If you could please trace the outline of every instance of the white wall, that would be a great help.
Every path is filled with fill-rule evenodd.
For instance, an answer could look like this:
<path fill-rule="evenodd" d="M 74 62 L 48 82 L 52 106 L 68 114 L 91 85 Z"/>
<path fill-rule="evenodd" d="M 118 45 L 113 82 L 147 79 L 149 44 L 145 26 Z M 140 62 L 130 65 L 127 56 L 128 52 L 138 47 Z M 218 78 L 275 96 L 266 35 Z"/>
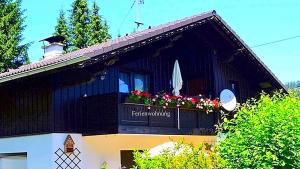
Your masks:
<path fill-rule="evenodd" d="M 63 149 L 63 144 L 68 134 L 44 134 L 46 135 L 26 136 L 22 137 L 4 138 L 0 139 L 0 153 L 14 153 L 27 152 L 27 169 L 56 169 L 57 165 L 55 163 L 56 158 L 55 151 L 59 148 Z M 81 134 L 71 134 L 71 135 L 75 142 L 75 146 L 82 151 L 81 140 Z M 80 166 L 82 169 L 82 162 Z M 82 158 L 82 155 L 79 157 Z"/>

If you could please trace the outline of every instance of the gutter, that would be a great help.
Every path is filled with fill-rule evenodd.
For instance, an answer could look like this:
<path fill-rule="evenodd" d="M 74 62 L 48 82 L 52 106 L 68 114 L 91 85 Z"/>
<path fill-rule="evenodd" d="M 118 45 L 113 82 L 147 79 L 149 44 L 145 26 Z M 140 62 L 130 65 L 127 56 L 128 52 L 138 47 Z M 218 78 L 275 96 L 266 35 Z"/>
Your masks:
<path fill-rule="evenodd" d="M 40 73 L 47 71 L 52 70 L 66 66 L 78 63 L 84 61 L 88 60 L 88 57 L 82 56 L 67 61 L 63 61 L 58 63 L 51 64 L 46 66 L 44 66 L 34 69 L 30 69 L 32 70 L 25 71 L 10 75 L 0 78 L 0 83 L 2 83 L 16 79 L 32 75 Z"/>

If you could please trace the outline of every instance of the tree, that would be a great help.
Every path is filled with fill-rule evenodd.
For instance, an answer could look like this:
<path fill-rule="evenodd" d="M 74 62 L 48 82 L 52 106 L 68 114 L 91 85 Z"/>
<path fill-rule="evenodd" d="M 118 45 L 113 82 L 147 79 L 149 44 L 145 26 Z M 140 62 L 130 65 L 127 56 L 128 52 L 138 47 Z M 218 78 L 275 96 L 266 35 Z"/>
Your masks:
<path fill-rule="evenodd" d="M 64 49 L 66 52 L 75 50 L 106 41 L 111 38 L 110 34 L 108 32 L 109 27 L 106 21 L 102 17 L 99 13 L 99 8 L 95 0 L 93 3 L 91 12 L 89 12 L 87 0 L 75 0 L 72 5 L 72 10 L 71 8 L 70 13 L 69 22 L 65 17 L 65 13 L 61 10 L 58 17 L 54 35 L 60 35 L 65 37 L 66 39 L 65 43 L 66 45 Z M 91 13 L 91 15 L 88 14 Z"/>
<path fill-rule="evenodd" d="M 6 71 L 10 68 L 16 68 L 26 63 L 29 63 L 29 59 L 27 53 L 28 48 L 30 44 L 29 43 L 25 44 L 21 44 L 23 39 L 22 35 L 22 31 L 25 29 L 23 13 L 25 12 L 21 8 L 21 0 L 15 0 L 17 1 L 9 0 L 0 0 L 0 72 Z"/>
<path fill-rule="evenodd" d="M 287 83 L 286 82 L 286 86 L 290 89 L 296 88 L 300 88 L 300 81 L 292 81 Z"/>
<path fill-rule="evenodd" d="M 65 16 L 65 14 L 63 10 L 60 10 L 58 19 L 57 20 L 57 25 L 55 26 L 55 30 L 54 35 L 59 35 L 64 37 L 65 39 L 65 41 L 63 43 L 65 44 L 64 49 L 65 52 L 67 52 L 70 45 L 70 33 L 67 22 Z"/>
<path fill-rule="evenodd" d="M 287 168 L 285 169 L 299 168 L 300 164 L 300 100 L 292 94 L 275 93 L 273 96 L 262 94 L 259 100 L 248 101 L 231 120 L 224 119 L 224 123 L 220 126 L 226 133 L 226 137 L 220 144 L 219 148 L 221 156 L 225 159 L 232 168 Z"/>
<path fill-rule="evenodd" d="M 96 3 L 96 1 L 94 1 L 92 6 L 92 10 L 90 18 L 89 30 L 88 45 L 93 45 L 95 44 L 104 42 L 111 38 L 111 37 L 108 32 L 108 26 L 106 21 L 103 21 L 102 17 L 99 14 L 99 8 Z"/>
<path fill-rule="evenodd" d="M 87 0 L 75 0 L 72 5 L 70 20 L 70 23 L 72 35 L 72 39 L 71 44 L 72 42 L 71 50 L 81 49 L 82 48 L 87 47 L 88 37 L 89 31 L 88 27 L 89 23 L 89 11 L 88 7 Z"/>

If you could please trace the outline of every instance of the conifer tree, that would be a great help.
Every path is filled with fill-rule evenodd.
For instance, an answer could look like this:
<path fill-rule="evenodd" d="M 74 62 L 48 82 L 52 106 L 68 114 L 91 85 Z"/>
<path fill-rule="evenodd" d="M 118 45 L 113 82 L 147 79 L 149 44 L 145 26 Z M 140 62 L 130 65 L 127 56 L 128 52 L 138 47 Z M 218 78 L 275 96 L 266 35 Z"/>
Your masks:
<path fill-rule="evenodd" d="M 67 22 L 65 16 L 65 12 L 62 10 L 60 10 L 59 16 L 57 20 L 57 25 L 55 26 L 55 30 L 54 35 L 59 35 L 64 37 L 65 38 L 64 45 L 65 43 L 64 50 L 66 52 L 70 50 L 68 49 L 70 45 L 70 30 L 69 30 Z"/>
<path fill-rule="evenodd" d="M 5 71 L 10 68 L 15 68 L 21 65 L 29 62 L 27 51 L 30 44 L 29 43 L 25 44 L 21 44 L 22 40 L 23 40 L 22 33 L 25 27 L 24 23 L 23 10 L 21 10 L 21 0 L 0 0 L 0 72 Z"/>
<path fill-rule="evenodd" d="M 87 0 L 74 0 L 73 4 L 72 5 L 70 20 L 70 23 L 72 35 L 72 39 L 71 44 L 72 42 L 71 50 L 81 49 L 82 48 L 87 47 L 88 38 L 89 30 L 88 28 L 89 24 L 89 12 L 88 7 Z"/>
<path fill-rule="evenodd" d="M 93 45 L 95 44 L 104 42 L 111 38 L 111 37 L 108 32 L 108 27 L 107 22 L 103 20 L 103 19 L 99 14 L 99 8 L 95 1 L 94 0 L 92 7 L 91 15 L 90 17 L 89 32 L 88 41 L 88 45 Z"/>

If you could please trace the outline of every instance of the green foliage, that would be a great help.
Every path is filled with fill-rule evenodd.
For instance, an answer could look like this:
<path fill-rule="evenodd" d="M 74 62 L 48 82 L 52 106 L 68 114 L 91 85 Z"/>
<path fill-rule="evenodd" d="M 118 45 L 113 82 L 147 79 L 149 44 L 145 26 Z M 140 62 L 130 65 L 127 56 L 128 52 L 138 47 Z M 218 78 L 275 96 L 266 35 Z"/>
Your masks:
<path fill-rule="evenodd" d="M 99 8 L 96 3 L 96 1 L 94 1 L 92 7 L 92 13 L 90 17 L 89 32 L 88 41 L 88 45 L 91 45 L 101 43 L 106 41 L 111 38 L 111 37 L 108 32 L 108 26 L 105 20 L 103 23 L 103 20 L 101 16 L 99 14 Z"/>
<path fill-rule="evenodd" d="M 55 26 L 55 30 L 54 35 L 59 35 L 64 37 L 65 38 L 64 45 L 65 43 L 64 50 L 66 53 L 68 48 L 69 48 L 70 44 L 70 31 L 68 27 L 66 17 L 65 19 L 65 14 L 63 10 L 60 10 L 59 16 L 57 20 L 57 25 Z"/>
<path fill-rule="evenodd" d="M 225 169 L 225 163 L 220 157 L 214 150 L 211 146 L 207 146 L 203 144 L 196 146 L 191 145 L 187 144 L 178 143 L 174 149 L 168 149 L 164 150 L 161 154 L 153 157 L 152 158 L 147 150 L 143 153 L 136 151 L 134 153 L 134 158 L 136 165 L 132 168 L 137 169 L 194 169 Z"/>
<path fill-rule="evenodd" d="M 22 40 L 23 40 L 22 36 L 22 32 L 25 28 L 24 24 L 24 19 L 23 15 L 24 11 L 21 10 L 21 0 L 0 0 L 0 72 L 5 71 L 10 68 L 15 68 L 21 65 L 29 62 L 27 51 L 30 44 L 25 44 L 21 45 Z"/>
<path fill-rule="evenodd" d="M 95 1 L 93 2 L 91 12 L 89 9 L 87 0 L 74 0 L 71 7 L 69 20 L 65 18 L 65 14 L 64 11 L 60 11 L 59 16 L 57 20 L 57 26 L 56 24 L 54 35 L 60 35 L 66 38 L 64 51 L 68 52 L 87 47 L 88 46 L 104 42 L 111 38 L 110 34 L 108 32 L 109 28 L 106 21 L 102 17 L 99 13 L 99 8 Z"/>
<path fill-rule="evenodd" d="M 299 168 L 300 164 L 300 100 L 292 94 L 288 95 L 280 93 L 275 93 L 273 96 L 262 94 L 259 100 L 252 100 L 243 105 L 233 119 L 229 120 L 225 118 L 221 128 L 226 131 L 226 137 L 220 144 L 219 149 L 222 156 L 232 168 L 294 168 Z"/>
<path fill-rule="evenodd" d="M 90 22 L 88 5 L 87 0 L 75 0 L 72 5 L 70 21 L 71 28 L 72 34 L 72 50 L 80 49 L 86 47 L 87 47 L 88 35 L 89 32 L 88 27 L 89 22 Z"/>
<path fill-rule="evenodd" d="M 106 162 L 103 162 L 100 167 L 100 169 L 108 169 L 108 166 Z"/>
<path fill-rule="evenodd" d="M 300 88 L 293 88 L 295 89 L 290 89 L 289 92 L 293 94 L 299 98 L 300 98 Z"/>

